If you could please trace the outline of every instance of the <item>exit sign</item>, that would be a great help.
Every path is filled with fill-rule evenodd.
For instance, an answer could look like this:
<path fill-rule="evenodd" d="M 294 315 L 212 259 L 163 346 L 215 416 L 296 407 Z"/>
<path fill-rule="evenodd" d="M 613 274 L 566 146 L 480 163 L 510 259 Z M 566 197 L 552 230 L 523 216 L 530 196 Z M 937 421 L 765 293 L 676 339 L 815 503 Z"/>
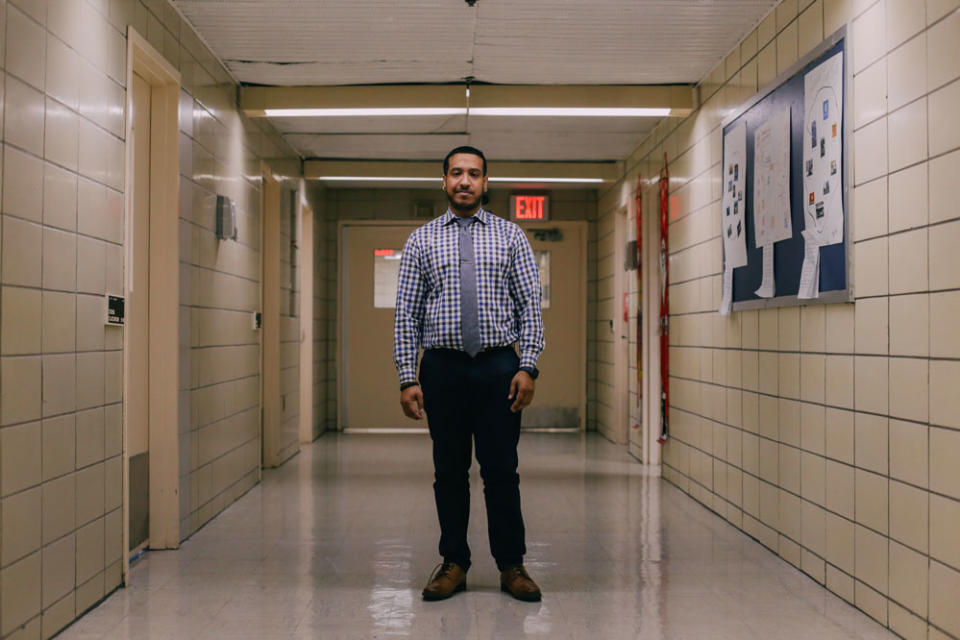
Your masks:
<path fill-rule="evenodd" d="M 549 197 L 546 195 L 512 195 L 510 198 L 510 216 L 512 221 L 544 221 L 549 220 Z"/>

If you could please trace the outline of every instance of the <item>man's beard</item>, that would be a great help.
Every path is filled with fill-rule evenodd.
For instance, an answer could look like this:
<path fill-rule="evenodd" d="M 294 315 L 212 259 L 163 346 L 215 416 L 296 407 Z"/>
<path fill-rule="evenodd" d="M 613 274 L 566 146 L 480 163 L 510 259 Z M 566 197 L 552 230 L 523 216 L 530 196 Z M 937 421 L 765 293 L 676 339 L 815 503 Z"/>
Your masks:
<path fill-rule="evenodd" d="M 455 192 L 452 196 L 448 191 L 447 195 L 450 208 L 456 211 L 467 212 L 474 210 L 481 204 L 483 197 L 483 193 L 470 202 L 465 204 L 460 204 L 454 199 L 459 192 Z"/>

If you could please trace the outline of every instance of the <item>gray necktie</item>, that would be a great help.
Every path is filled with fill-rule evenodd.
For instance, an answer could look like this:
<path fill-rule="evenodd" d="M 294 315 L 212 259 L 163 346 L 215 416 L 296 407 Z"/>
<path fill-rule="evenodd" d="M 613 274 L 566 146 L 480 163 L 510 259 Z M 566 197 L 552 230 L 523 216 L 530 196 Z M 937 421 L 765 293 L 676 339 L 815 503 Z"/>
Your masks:
<path fill-rule="evenodd" d="M 460 278 L 461 286 L 461 327 L 464 349 L 472 358 L 481 351 L 481 341 L 479 327 L 476 268 L 473 242 L 470 231 L 470 225 L 475 221 L 474 217 L 458 218 L 459 228 Z"/>

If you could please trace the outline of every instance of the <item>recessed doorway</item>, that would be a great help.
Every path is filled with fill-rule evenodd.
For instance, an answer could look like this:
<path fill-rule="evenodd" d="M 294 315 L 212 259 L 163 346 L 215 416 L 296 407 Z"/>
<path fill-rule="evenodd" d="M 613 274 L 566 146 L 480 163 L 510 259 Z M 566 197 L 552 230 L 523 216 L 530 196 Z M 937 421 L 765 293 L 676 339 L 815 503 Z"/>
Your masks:
<path fill-rule="evenodd" d="M 179 546 L 178 365 L 179 256 L 178 219 L 179 166 L 178 145 L 179 73 L 132 28 L 128 33 L 127 167 L 126 214 L 126 329 L 124 337 L 124 469 L 125 549 L 131 553 L 144 549 L 167 549 Z M 124 562 L 125 582 L 128 570 L 129 553 Z"/>

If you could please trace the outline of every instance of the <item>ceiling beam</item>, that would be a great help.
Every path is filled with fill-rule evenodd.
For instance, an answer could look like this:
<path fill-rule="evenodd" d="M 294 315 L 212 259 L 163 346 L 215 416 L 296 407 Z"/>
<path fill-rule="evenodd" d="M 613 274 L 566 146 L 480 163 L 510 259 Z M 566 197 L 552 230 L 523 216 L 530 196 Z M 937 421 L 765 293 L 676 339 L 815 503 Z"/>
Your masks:
<path fill-rule="evenodd" d="M 503 107 L 633 108 L 666 108 L 671 110 L 671 116 L 687 116 L 693 108 L 693 93 L 691 85 L 475 85 L 471 87 L 470 108 Z"/>
<path fill-rule="evenodd" d="M 366 86 L 248 86 L 241 89 L 240 106 L 249 117 L 265 117 L 267 109 L 404 108 L 464 108 L 468 106 L 464 85 L 370 85 Z M 695 106 L 692 85 L 492 85 L 478 84 L 471 86 L 469 104 L 471 108 L 503 107 L 652 108 L 670 109 L 670 116 L 687 116 Z"/>
<path fill-rule="evenodd" d="M 438 185 L 442 174 L 442 167 L 439 162 L 329 160 L 328 160 L 304 160 L 304 178 L 335 181 L 350 177 L 367 179 L 381 177 L 396 179 L 408 178 L 410 182 L 436 180 Z M 563 162 L 527 162 L 489 161 L 487 174 L 493 179 L 516 178 L 518 182 L 539 179 L 549 182 L 556 180 L 588 180 L 595 184 L 614 181 L 619 177 L 617 163 Z"/>

